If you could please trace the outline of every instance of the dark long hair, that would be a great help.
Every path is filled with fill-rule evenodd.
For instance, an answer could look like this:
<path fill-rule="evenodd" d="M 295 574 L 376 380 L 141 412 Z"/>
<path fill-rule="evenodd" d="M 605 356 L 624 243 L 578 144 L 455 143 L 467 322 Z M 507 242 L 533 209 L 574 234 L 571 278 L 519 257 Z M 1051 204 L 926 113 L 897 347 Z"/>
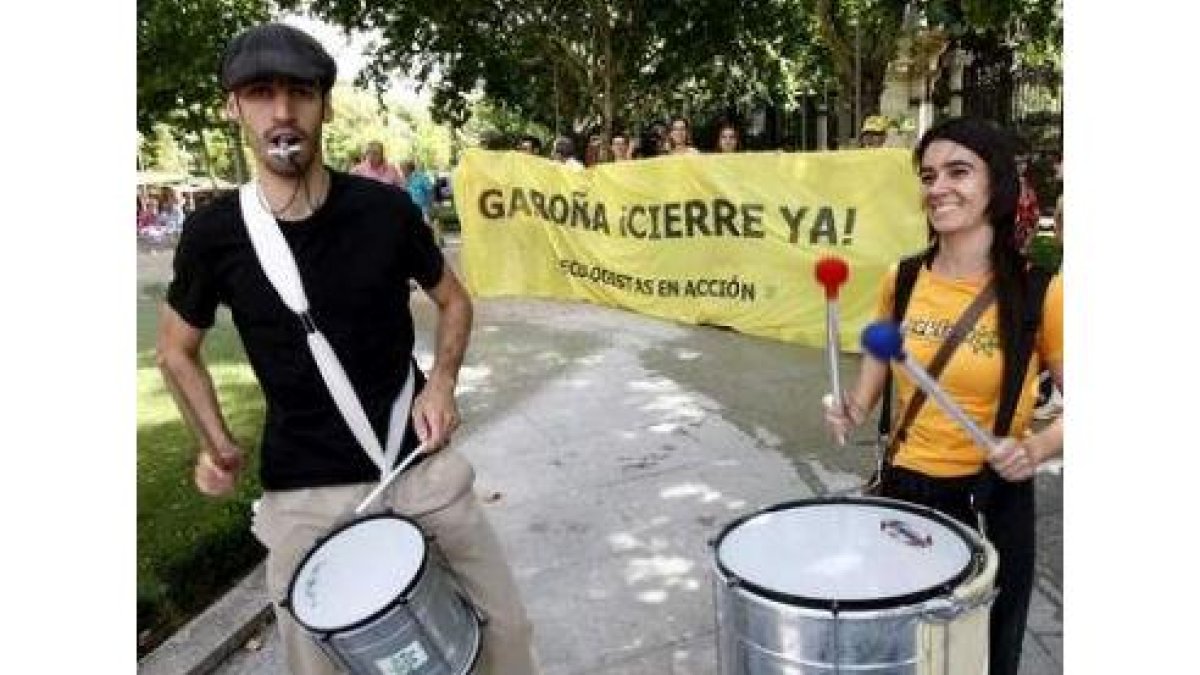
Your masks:
<path fill-rule="evenodd" d="M 1027 283 L 1025 258 L 1014 246 L 1015 221 L 1020 188 L 1016 160 L 1016 144 L 1013 136 L 991 121 L 975 118 L 951 118 L 935 125 L 922 136 L 914 151 L 914 164 L 919 172 L 921 160 L 931 142 L 942 140 L 953 142 L 968 148 L 983 160 L 988 169 L 990 192 L 986 213 L 994 233 L 989 254 L 996 283 L 1000 342 L 1005 353 L 1011 353 L 1023 320 Z M 939 243 L 935 233 L 926 261 L 932 261 L 938 250 Z"/>

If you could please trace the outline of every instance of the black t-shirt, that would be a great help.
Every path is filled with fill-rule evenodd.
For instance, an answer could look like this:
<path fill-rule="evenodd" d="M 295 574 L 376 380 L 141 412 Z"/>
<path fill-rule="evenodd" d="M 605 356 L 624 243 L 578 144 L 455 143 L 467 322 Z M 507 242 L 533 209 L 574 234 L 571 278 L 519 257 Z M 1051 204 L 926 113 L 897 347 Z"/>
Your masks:
<path fill-rule="evenodd" d="M 261 482 L 265 489 L 278 490 L 372 481 L 379 479 L 378 469 L 358 444 L 333 401 L 312 357 L 301 320 L 288 309 L 267 279 L 253 251 L 235 192 L 213 202 L 187 218 L 174 258 L 174 277 L 167 291 L 167 301 L 186 322 L 202 330 L 212 326 L 218 304 L 227 304 L 266 400 L 266 416 L 262 442 Z M 417 208 L 404 190 L 368 179 L 332 171 L 328 200 L 308 219 L 281 223 L 281 229 L 295 257 L 315 324 L 330 341 L 383 446 L 392 403 L 405 382 L 415 340 L 409 304 L 409 278 L 430 289 L 443 277 L 444 260 Z M 416 446 L 415 434 L 410 427 L 401 456 Z M 425 378 L 416 370 L 418 392 Z"/>

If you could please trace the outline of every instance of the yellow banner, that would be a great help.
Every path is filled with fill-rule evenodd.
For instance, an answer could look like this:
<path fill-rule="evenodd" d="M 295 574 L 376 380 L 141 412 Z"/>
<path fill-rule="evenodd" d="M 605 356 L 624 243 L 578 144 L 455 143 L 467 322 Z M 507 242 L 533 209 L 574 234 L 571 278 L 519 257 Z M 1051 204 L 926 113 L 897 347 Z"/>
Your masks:
<path fill-rule="evenodd" d="M 837 255 L 848 263 L 851 276 L 838 293 L 843 348 L 857 352 L 859 333 L 873 315 L 880 278 L 891 263 L 925 245 L 926 227 L 910 153 L 902 148 L 812 153 L 754 153 L 675 156 L 600 165 L 584 170 L 512 151 L 467 151 L 453 178 L 455 201 L 463 232 L 462 258 L 467 285 L 475 296 L 526 296 L 588 301 L 687 323 L 726 326 L 745 333 L 817 346 L 825 344 L 825 295 L 814 275 L 814 265 L 823 255 Z"/>

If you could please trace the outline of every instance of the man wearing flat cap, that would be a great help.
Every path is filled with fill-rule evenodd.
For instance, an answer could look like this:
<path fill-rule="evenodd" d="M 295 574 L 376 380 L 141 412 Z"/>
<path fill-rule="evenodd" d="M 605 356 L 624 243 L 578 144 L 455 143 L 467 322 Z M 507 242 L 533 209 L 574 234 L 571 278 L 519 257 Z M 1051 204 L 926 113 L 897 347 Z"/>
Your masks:
<path fill-rule="evenodd" d="M 326 167 L 321 148 L 322 125 L 332 117 L 330 92 L 336 78 L 336 64 L 315 39 L 288 25 L 272 23 L 251 28 L 229 42 L 219 76 L 227 95 L 226 114 L 239 123 L 253 153 L 256 178 L 239 193 L 216 200 L 190 215 L 179 243 L 158 329 L 158 365 L 200 449 L 193 479 L 202 493 L 229 494 L 244 463 L 243 450 L 230 433 L 200 351 L 219 304 L 229 309 L 266 400 L 260 474 L 263 491 L 251 529 L 268 550 L 267 582 L 291 674 L 339 673 L 338 668 L 279 604 L 303 555 L 337 524 L 352 518 L 355 507 L 379 484 L 381 473 L 399 465 L 421 445 L 424 449 L 375 504 L 414 519 L 436 543 L 469 599 L 484 618 L 482 650 L 476 672 L 505 675 L 537 674 L 532 648 L 532 629 L 501 547 L 474 493 L 472 466 L 448 444 L 460 421 L 454 391 L 472 325 L 472 304 L 405 191 Z M 399 454 L 389 466 L 380 466 L 357 439 L 326 384 L 307 336 L 321 331 L 342 365 L 380 446 L 394 440 Z M 251 241 L 246 218 L 277 228 L 295 260 L 309 309 L 298 316 L 269 279 Z M 414 328 L 409 305 L 409 279 L 421 285 L 438 309 L 434 361 L 426 375 L 413 360 Z M 414 392 L 409 415 L 394 413 L 407 391 Z"/>

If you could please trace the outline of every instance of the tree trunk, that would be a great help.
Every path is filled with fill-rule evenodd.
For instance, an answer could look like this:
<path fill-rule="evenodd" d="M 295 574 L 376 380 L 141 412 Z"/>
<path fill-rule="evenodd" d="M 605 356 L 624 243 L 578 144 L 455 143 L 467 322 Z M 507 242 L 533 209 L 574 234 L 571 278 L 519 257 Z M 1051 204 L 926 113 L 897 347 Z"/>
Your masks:
<path fill-rule="evenodd" d="M 232 141 L 230 145 L 233 155 L 237 184 L 245 183 L 249 177 L 249 172 L 246 163 L 244 146 L 240 128 L 237 124 L 230 122 L 228 129 Z"/>
<path fill-rule="evenodd" d="M 612 36 L 613 32 L 611 23 L 606 15 L 604 25 L 603 38 L 604 50 L 604 63 L 603 76 L 604 96 L 602 113 L 603 119 L 603 141 L 606 147 L 611 147 L 610 143 L 613 131 L 614 99 L 614 88 L 615 70 L 613 62 Z"/>
<path fill-rule="evenodd" d="M 850 125 L 856 93 L 861 86 L 862 97 L 859 103 L 860 113 L 863 118 L 877 111 L 888 64 L 894 56 L 899 28 L 907 3 L 898 1 L 878 4 L 875 9 L 858 15 L 860 35 L 856 45 L 853 26 L 837 19 L 833 0 L 817 0 L 814 9 L 817 18 L 819 34 L 829 51 L 839 88 L 837 111 L 839 122 L 838 138 L 840 144 L 858 135 L 858 129 Z M 855 120 L 854 124 L 861 128 L 862 120 Z M 856 80 L 855 64 L 857 60 L 859 70 Z"/>
<path fill-rule="evenodd" d="M 837 101 L 837 118 L 838 122 L 837 149 L 842 150 L 851 148 L 851 140 L 857 136 L 857 129 L 854 129 L 853 116 L 853 83 L 852 78 L 848 89 L 846 81 L 841 83 L 842 90 L 839 94 Z"/>
<path fill-rule="evenodd" d="M 873 72 L 872 77 L 864 77 L 862 84 L 862 90 L 861 113 L 864 119 L 869 116 L 879 114 L 881 106 L 881 101 L 884 85 L 885 75 L 881 73 L 877 76 Z"/>
<path fill-rule="evenodd" d="M 208 145 L 205 133 L 207 125 L 207 116 L 204 112 L 197 113 L 193 112 L 189 117 L 192 123 L 193 131 L 197 134 L 200 145 L 201 156 L 203 160 L 204 169 L 212 184 L 214 191 L 217 186 L 210 149 Z"/>

